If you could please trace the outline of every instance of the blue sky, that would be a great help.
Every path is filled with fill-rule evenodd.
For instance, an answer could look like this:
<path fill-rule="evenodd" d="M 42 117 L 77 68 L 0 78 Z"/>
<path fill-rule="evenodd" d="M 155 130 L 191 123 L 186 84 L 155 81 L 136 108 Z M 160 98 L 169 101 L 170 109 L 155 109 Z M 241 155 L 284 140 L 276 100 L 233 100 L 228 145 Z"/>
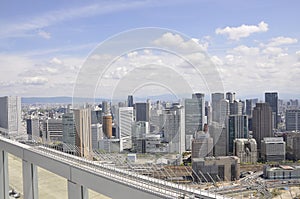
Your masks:
<path fill-rule="evenodd" d="M 299 20 L 300 16 L 299 12 L 300 2 L 296 1 L 239 1 L 235 0 L 221 1 L 212 0 L 184 1 L 154 1 L 148 0 L 142 1 L 33 1 L 1 0 L 0 13 L 0 95 L 43 96 L 72 96 L 72 86 L 76 75 L 84 61 L 93 49 L 101 42 L 115 34 L 129 29 L 145 27 L 161 27 L 178 31 L 198 40 L 202 44 L 206 46 L 206 51 L 212 58 L 219 70 L 224 83 L 225 90 L 234 90 L 242 96 L 260 96 L 264 91 L 275 90 L 285 96 L 300 97 L 298 86 L 300 82 L 298 78 L 300 73 L 300 49 L 299 45 L 300 33 Z M 249 84 L 257 85 L 249 88 Z"/>

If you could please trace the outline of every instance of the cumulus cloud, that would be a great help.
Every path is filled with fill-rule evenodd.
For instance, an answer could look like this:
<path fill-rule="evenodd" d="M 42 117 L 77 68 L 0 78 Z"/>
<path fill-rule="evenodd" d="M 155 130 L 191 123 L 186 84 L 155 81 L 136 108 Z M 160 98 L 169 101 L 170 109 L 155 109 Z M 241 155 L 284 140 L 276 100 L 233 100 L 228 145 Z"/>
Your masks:
<path fill-rule="evenodd" d="M 180 35 L 169 32 L 168 32 L 164 34 L 159 38 L 153 41 L 153 43 L 158 46 L 165 48 L 169 48 L 172 50 L 176 51 L 178 50 L 182 52 L 187 53 L 198 51 L 206 51 L 208 46 L 207 42 L 205 43 L 201 43 L 199 39 L 193 38 L 189 39 L 185 38 L 182 38 Z"/>
<path fill-rule="evenodd" d="M 37 34 L 39 34 L 37 35 L 45 39 L 50 39 L 51 37 L 51 33 L 41 30 L 39 30 Z"/>
<path fill-rule="evenodd" d="M 264 32 L 268 31 L 268 24 L 263 21 L 256 25 L 246 25 L 244 24 L 238 27 L 230 27 L 228 26 L 224 28 L 217 28 L 215 32 L 218 35 L 226 35 L 231 40 L 239 40 L 240 38 L 244 38 L 249 36 L 254 33 Z"/>
<path fill-rule="evenodd" d="M 296 38 L 284 37 L 281 36 L 281 37 L 272 38 L 268 44 L 266 45 L 269 46 L 274 46 L 272 47 L 276 46 L 287 45 L 296 43 L 299 41 Z"/>

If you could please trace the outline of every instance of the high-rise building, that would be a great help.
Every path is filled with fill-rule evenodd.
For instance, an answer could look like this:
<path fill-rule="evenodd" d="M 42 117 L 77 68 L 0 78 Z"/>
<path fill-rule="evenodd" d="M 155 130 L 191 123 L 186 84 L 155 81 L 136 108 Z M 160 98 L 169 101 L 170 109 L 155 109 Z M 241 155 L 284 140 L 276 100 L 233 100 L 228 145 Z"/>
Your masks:
<path fill-rule="evenodd" d="M 235 94 L 236 93 L 227 92 L 226 95 L 226 100 L 230 101 L 228 102 L 231 103 L 235 100 L 235 98 L 234 100 Z"/>
<path fill-rule="evenodd" d="M 285 119 L 286 125 L 286 130 L 289 131 L 299 131 L 300 129 L 300 110 L 298 109 L 292 109 L 290 110 L 286 110 L 286 115 Z"/>
<path fill-rule="evenodd" d="M 243 113 L 243 103 L 236 100 L 235 100 L 231 102 L 230 105 L 230 115 L 242 115 Z"/>
<path fill-rule="evenodd" d="M 252 105 L 253 107 L 252 103 L 252 99 L 246 99 L 246 106 L 245 110 L 246 108 L 245 112 L 247 116 L 248 115 L 250 118 L 252 115 Z"/>
<path fill-rule="evenodd" d="M 194 93 L 194 98 L 190 99 L 186 99 L 184 100 L 185 120 L 185 135 L 194 135 L 197 131 L 201 131 L 203 130 L 205 114 L 205 107 L 204 94 L 196 96 Z"/>
<path fill-rule="evenodd" d="M 75 127 L 76 137 L 75 139 L 76 145 L 79 150 L 79 156 L 87 158 L 91 158 L 92 146 L 92 142 L 91 123 L 91 111 L 88 107 L 84 109 L 75 109 L 74 112 Z"/>
<path fill-rule="evenodd" d="M 110 113 L 109 110 L 109 105 L 107 101 L 102 101 L 102 113 L 105 114 L 109 114 Z"/>
<path fill-rule="evenodd" d="M 71 112 L 64 114 L 62 117 L 62 133 L 63 135 L 62 140 L 64 144 L 63 147 L 64 152 L 71 153 L 75 154 L 76 152 L 76 146 L 75 148 L 76 143 L 75 139 L 76 135 L 75 128 L 75 124 L 73 112 Z"/>
<path fill-rule="evenodd" d="M 149 103 L 135 103 L 136 116 L 136 120 L 137 122 L 140 121 L 144 121 L 149 122 L 149 116 L 150 112 L 149 107 Z"/>
<path fill-rule="evenodd" d="M 91 126 L 92 142 L 92 149 L 95 150 L 99 149 L 99 143 L 98 145 L 99 140 L 103 138 L 103 136 L 102 125 L 98 123 L 99 124 L 92 124 Z"/>
<path fill-rule="evenodd" d="M 17 134 L 21 132 L 21 98 L 17 96 L 8 96 L 4 97 L 0 97 L 0 133 L 8 134 Z"/>
<path fill-rule="evenodd" d="M 265 102 L 268 103 L 271 108 L 273 113 L 273 118 L 272 116 L 274 128 L 278 129 L 278 93 L 276 92 L 266 92 L 265 95 Z"/>
<path fill-rule="evenodd" d="M 213 122 L 211 126 L 209 128 L 210 135 L 212 136 L 214 144 L 214 146 L 213 150 L 214 156 L 225 156 L 227 155 L 228 147 L 228 136 L 226 126 L 222 124 L 215 122 Z M 227 117 L 226 120 L 228 120 Z"/>
<path fill-rule="evenodd" d="M 133 114 L 133 107 L 119 107 L 117 111 L 116 117 L 117 133 L 117 138 L 121 139 L 120 140 L 120 151 L 122 151 L 125 149 L 131 149 L 132 147 L 132 134 Z"/>
<path fill-rule="evenodd" d="M 62 125 L 62 120 L 60 119 L 47 119 L 42 122 L 42 136 L 44 141 L 49 142 L 61 141 L 63 140 Z"/>
<path fill-rule="evenodd" d="M 192 158 L 202 158 L 213 155 L 213 140 L 208 133 L 206 133 L 202 131 L 196 133 L 195 139 L 193 139 L 192 144 Z"/>
<path fill-rule="evenodd" d="M 112 138 L 112 116 L 110 115 L 107 115 L 103 116 L 103 130 L 104 136 L 110 139 Z"/>
<path fill-rule="evenodd" d="M 248 117 L 245 115 L 230 115 L 228 119 L 228 124 L 227 128 L 228 134 L 227 132 L 228 138 L 228 145 L 227 154 L 229 155 L 233 155 L 234 141 L 237 138 L 248 138 Z"/>
<path fill-rule="evenodd" d="M 252 124 L 253 138 L 256 140 L 257 144 L 258 152 L 260 152 L 261 146 L 261 140 L 265 137 L 271 137 L 273 136 L 272 129 L 272 110 L 268 103 L 256 103 L 256 106 L 253 111 Z"/>
<path fill-rule="evenodd" d="M 184 111 L 184 107 L 179 105 L 172 105 L 174 106 L 170 109 L 165 110 L 163 114 L 162 113 L 163 119 L 163 123 L 162 127 L 164 136 L 163 138 L 165 142 L 169 143 L 169 150 L 167 150 L 171 153 L 178 153 L 183 154 L 181 153 L 185 151 L 185 133 Z"/>
<path fill-rule="evenodd" d="M 220 102 L 223 98 L 224 100 L 224 93 L 212 93 L 211 98 L 212 96 L 212 121 L 215 122 L 220 122 L 221 113 L 220 112 Z"/>
<path fill-rule="evenodd" d="M 134 103 L 133 102 L 133 96 L 132 95 L 128 95 L 128 107 L 133 107 Z"/>
<path fill-rule="evenodd" d="M 39 138 L 40 136 L 39 123 L 39 119 L 37 118 L 30 118 L 26 120 L 26 123 L 27 135 L 29 135 L 29 139 L 33 139 L 34 140 Z"/>

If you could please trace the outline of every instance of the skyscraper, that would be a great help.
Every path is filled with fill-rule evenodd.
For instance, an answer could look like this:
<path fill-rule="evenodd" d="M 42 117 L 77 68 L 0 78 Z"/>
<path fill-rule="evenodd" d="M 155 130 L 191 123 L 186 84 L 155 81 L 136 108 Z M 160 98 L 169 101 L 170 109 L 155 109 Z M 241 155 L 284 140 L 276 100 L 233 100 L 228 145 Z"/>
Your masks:
<path fill-rule="evenodd" d="M 186 99 L 184 100 L 185 120 L 185 134 L 188 135 L 193 135 L 196 133 L 194 132 L 200 131 L 203 129 L 205 113 L 205 107 L 204 94 L 200 95 L 196 95 L 194 94 L 192 99 Z"/>
<path fill-rule="evenodd" d="M 128 149 L 132 148 L 132 135 L 133 115 L 133 107 L 119 107 L 117 111 L 116 118 L 117 132 L 117 136 L 120 140 L 120 151 L 123 151 L 124 149 Z"/>
<path fill-rule="evenodd" d="M 91 123 L 91 110 L 87 108 L 88 109 L 76 109 L 74 110 L 75 128 L 76 136 L 75 140 L 77 148 L 79 149 L 79 153 L 81 157 L 90 158 L 92 157 L 90 155 L 92 151 L 92 142 Z"/>
<path fill-rule="evenodd" d="M 256 141 L 257 143 L 257 147 L 259 153 L 261 149 L 261 140 L 266 137 L 273 137 L 272 128 L 272 110 L 268 103 L 256 103 L 256 106 L 253 111 L 252 126 L 253 133 L 253 137 Z"/>
<path fill-rule="evenodd" d="M 227 129 L 228 133 L 228 145 L 227 154 L 229 155 L 233 155 L 234 141 L 237 138 L 248 138 L 248 117 L 245 115 L 230 115 L 228 119 L 228 124 Z"/>
<path fill-rule="evenodd" d="M 184 107 L 179 105 L 173 105 L 173 107 L 164 111 L 163 115 L 163 125 L 164 141 L 168 142 L 169 144 L 169 150 L 168 148 L 169 153 L 177 153 L 182 154 L 185 150 L 185 136 L 184 132 L 185 132 L 184 111 Z"/>
<path fill-rule="evenodd" d="M 272 110 L 273 114 L 273 124 L 276 129 L 278 128 L 278 93 L 276 92 L 266 92 L 265 95 L 265 102 L 268 103 Z"/>
<path fill-rule="evenodd" d="M 250 116 L 251 118 L 252 114 L 252 99 L 246 99 L 246 110 L 245 111 L 246 115 Z"/>
<path fill-rule="evenodd" d="M 286 124 L 286 130 L 289 131 L 299 131 L 300 129 L 300 110 L 298 109 L 290 109 L 292 110 L 287 110 L 286 113 L 286 118 L 285 116 Z"/>
<path fill-rule="evenodd" d="M 223 98 L 224 100 L 224 93 L 212 93 L 212 121 L 216 122 L 220 122 L 220 114 L 221 116 L 220 109 L 220 102 Z"/>
<path fill-rule="evenodd" d="M 75 128 L 75 124 L 73 112 L 71 112 L 64 114 L 62 117 L 62 129 L 63 135 L 62 140 L 64 144 L 63 147 L 64 152 L 73 153 L 73 154 L 76 153 L 75 147 L 76 143 L 75 139 L 76 135 Z"/>
<path fill-rule="evenodd" d="M 149 114 L 150 112 L 149 107 L 149 103 L 137 103 L 135 104 L 136 116 L 136 121 L 144 121 L 149 122 Z"/>
<path fill-rule="evenodd" d="M 21 98 L 17 96 L 7 96 L 5 97 L 0 97 L 0 132 L 6 134 L 17 134 L 17 133 L 21 132 Z"/>
<path fill-rule="evenodd" d="M 30 118 L 26 120 L 26 123 L 27 135 L 29 135 L 29 138 L 32 139 L 36 139 L 40 137 L 39 123 L 39 119 L 37 118 Z"/>
<path fill-rule="evenodd" d="M 128 95 L 128 107 L 133 107 L 133 96 L 132 95 Z"/>
<path fill-rule="evenodd" d="M 106 137 L 110 139 L 111 137 L 112 139 L 112 116 L 110 115 L 106 115 L 104 116 L 103 117 L 103 132 Z"/>

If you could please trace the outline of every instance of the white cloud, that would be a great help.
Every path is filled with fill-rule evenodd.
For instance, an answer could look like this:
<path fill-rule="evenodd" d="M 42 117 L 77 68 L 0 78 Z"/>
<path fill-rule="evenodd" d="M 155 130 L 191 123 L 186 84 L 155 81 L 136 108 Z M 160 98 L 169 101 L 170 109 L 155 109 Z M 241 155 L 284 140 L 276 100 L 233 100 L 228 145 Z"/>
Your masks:
<path fill-rule="evenodd" d="M 63 62 L 59 59 L 55 57 L 51 59 L 50 63 L 61 65 Z"/>
<path fill-rule="evenodd" d="M 283 53 L 283 49 L 278 47 L 266 47 L 262 52 L 262 53 L 270 55 L 279 55 Z"/>
<path fill-rule="evenodd" d="M 208 44 L 206 43 L 201 43 L 199 39 L 193 38 L 189 39 L 183 38 L 178 34 L 170 33 L 172 32 L 167 32 L 153 42 L 154 44 L 163 48 L 168 48 L 176 52 L 177 50 L 184 53 L 188 53 L 195 52 L 199 51 L 202 52 L 207 50 Z"/>
<path fill-rule="evenodd" d="M 48 79 L 44 77 L 38 76 L 34 77 L 27 77 L 23 79 L 23 83 L 27 85 L 46 85 L 44 84 L 48 83 Z"/>
<path fill-rule="evenodd" d="M 244 38 L 249 36 L 254 33 L 264 32 L 268 31 L 268 24 L 262 21 L 257 25 L 246 25 L 244 24 L 238 27 L 230 27 L 228 26 L 224 28 L 217 28 L 215 32 L 217 34 L 223 35 L 227 35 L 230 40 L 239 40 L 240 38 Z"/>
<path fill-rule="evenodd" d="M 260 50 L 258 47 L 250 47 L 243 45 L 241 45 L 234 48 L 234 49 L 229 51 L 230 53 L 241 54 L 250 56 L 254 56 L 259 54 Z"/>
<path fill-rule="evenodd" d="M 285 37 L 275 37 L 277 38 L 272 38 L 268 44 L 266 45 L 268 46 L 272 46 L 272 47 L 276 46 L 287 45 L 296 43 L 299 41 L 295 38 Z"/>
<path fill-rule="evenodd" d="M 51 37 L 51 33 L 41 30 L 39 30 L 37 34 L 41 37 L 45 39 L 50 39 Z"/>

